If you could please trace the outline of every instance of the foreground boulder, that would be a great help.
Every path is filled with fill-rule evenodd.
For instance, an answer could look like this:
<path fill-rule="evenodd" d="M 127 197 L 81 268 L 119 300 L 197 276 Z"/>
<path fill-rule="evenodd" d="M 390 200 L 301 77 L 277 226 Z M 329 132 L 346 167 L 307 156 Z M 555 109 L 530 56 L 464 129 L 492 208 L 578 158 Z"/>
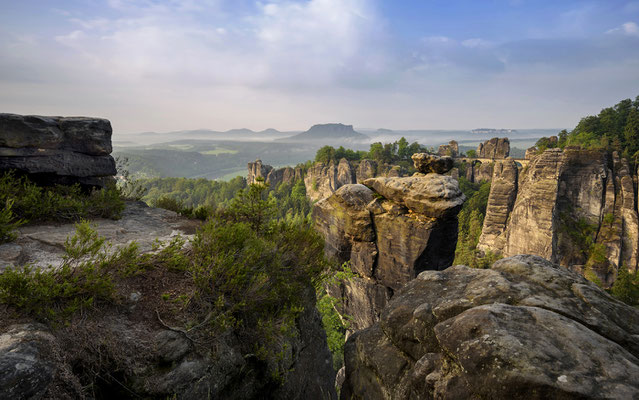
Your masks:
<path fill-rule="evenodd" d="M 398 292 L 383 311 L 380 322 L 351 336 L 345 347 L 346 379 L 341 393 L 342 399 L 455 399 L 476 398 L 499 399 L 593 399 L 598 398 L 631 399 L 639 396 L 639 311 L 616 300 L 578 274 L 536 256 L 520 255 L 498 261 L 489 269 L 483 270 L 457 266 L 441 271 L 425 271 Z"/>
<path fill-rule="evenodd" d="M 111 141 L 112 130 L 110 122 L 106 119 L 82 117 L 66 117 L 26 116 L 0 113 L 0 171 L 14 169 L 21 173 L 29 174 L 32 180 L 44 183 L 60 183 L 67 184 L 76 183 L 93 186 L 103 186 L 110 178 L 116 174 L 115 161 L 110 155 L 112 150 Z"/>

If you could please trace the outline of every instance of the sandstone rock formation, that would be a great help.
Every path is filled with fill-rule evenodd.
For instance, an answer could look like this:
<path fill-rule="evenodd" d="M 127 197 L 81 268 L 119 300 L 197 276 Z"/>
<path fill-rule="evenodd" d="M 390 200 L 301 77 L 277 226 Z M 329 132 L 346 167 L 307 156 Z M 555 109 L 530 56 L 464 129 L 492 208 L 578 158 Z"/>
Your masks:
<path fill-rule="evenodd" d="M 510 143 L 508 138 L 493 138 L 478 145 L 477 152 L 477 158 L 503 159 L 508 157 L 510 152 Z"/>
<path fill-rule="evenodd" d="M 304 179 L 307 195 L 311 200 L 316 201 L 328 197 L 344 184 L 356 183 L 355 174 L 351 165 L 346 159 L 341 159 L 337 165 L 332 161 L 327 164 L 321 163 L 315 163 L 306 173 Z"/>
<path fill-rule="evenodd" d="M 441 156 L 457 157 L 459 154 L 459 148 L 458 144 L 455 140 L 451 140 L 447 145 L 440 145 L 438 149 L 438 155 Z"/>
<path fill-rule="evenodd" d="M 341 393 L 342 399 L 545 399 L 554 398 L 571 399 L 620 398 L 629 399 L 639 396 L 639 311 L 616 300 L 578 274 L 535 256 L 516 256 L 501 260 L 486 270 L 457 266 L 441 271 L 425 271 L 397 292 L 383 312 L 379 322 L 367 329 L 355 333 L 348 339 L 345 349 L 346 378 Z"/>
<path fill-rule="evenodd" d="M 290 167 L 286 167 L 278 169 L 274 169 L 272 166 L 263 164 L 259 159 L 254 162 L 249 162 L 248 167 L 247 184 L 251 184 L 255 183 L 257 178 L 261 178 L 273 188 L 275 188 L 283 183 L 290 184 L 298 180 L 302 179 L 302 168 L 298 167 L 294 168 Z"/>
<path fill-rule="evenodd" d="M 249 162 L 248 167 L 247 184 L 254 184 L 257 178 L 263 178 L 265 181 L 270 171 L 274 170 L 272 166 L 263 164 L 259 159 L 254 162 Z"/>
<path fill-rule="evenodd" d="M 112 129 L 109 121 L 105 119 L 81 117 L 26 116 L 1 113 L 0 118 L 0 171 L 14 169 L 21 173 L 29 174 L 32 180 L 45 184 L 60 183 L 66 184 L 77 183 L 90 186 L 102 186 L 116 174 L 115 161 L 110 155 L 112 150 L 111 141 Z"/>
<path fill-rule="evenodd" d="M 448 156 L 441 157 L 424 153 L 417 153 L 412 155 L 412 159 L 414 163 L 414 165 L 418 172 L 425 174 L 431 173 L 443 174 L 449 171 L 453 168 L 453 159 Z"/>
<path fill-rule="evenodd" d="M 514 160 L 510 159 L 495 162 L 491 186 L 482 233 L 478 247 L 486 249 L 492 249 L 503 248 L 505 244 L 503 235 L 517 195 L 518 185 L 518 168 Z"/>
<path fill-rule="evenodd" d="M 611 158 L 605 152 L 597 150 L 584 150 L 569 147 L 565 149 L 549 149 L 532 160 L 517 179 L 511 165 L 507 171 L 498 168 L 494 173 L 490 198 L 483 230 L 478 247 L 508 256 L 519 254 L 534 254 L 583 272 L 590 269 L 604 285 L 611 285 L 620 266 L 625 264 L 632 273 L 637 269 L 639 246 L 639 224 L 636 205 L 636 184 L 627 162 L 615 155 Z M 603 262 L 594 255 L 603 252 L 607 261 Z M 512 193 L 516 189 L 516 199 L 512 205 Z"/>
<path fill-rule="evenodd" d="M 526 148 L 525 157 L 523 157 L 527 160 L 533 159 L 537 154 L 538 153 L 538 149 L 534 146 L 527 149 Z"/>
<path fill-rule="evenodd" d="M 333 195 L 316 203 L 312 213 L 317 229 L 326 239 L 326 254 L 342 262 L 349 262 L 356 277 L 329 288 L 330 293 L 341 300 L 342 307 L 340 311 L 351 317 L 351 330 L 358 330 L 369 326 L 377 320 L 381 311 L 396 290 L 412 279 L 420 272 L 427 269 L 439 270 L 448 267 L 453 261 L 457 235 L 457 214 L 465 200 L 455 180 L 451 177 L 432 173 L 424 175 L 419 173 L 414 176 L 393 178 L 382 177 L 367 179 L 363 184 L 351 184 L 340 187 Z"/>

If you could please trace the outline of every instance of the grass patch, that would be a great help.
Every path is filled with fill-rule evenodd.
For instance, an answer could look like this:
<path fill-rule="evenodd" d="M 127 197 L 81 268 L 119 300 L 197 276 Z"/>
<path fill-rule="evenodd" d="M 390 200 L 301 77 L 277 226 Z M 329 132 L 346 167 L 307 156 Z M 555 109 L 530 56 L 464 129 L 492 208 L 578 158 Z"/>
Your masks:
<path fill-rule="evenodd" d="M 239 150 L 228 149 L 220 147 L 215 147 L 217 148 L 205 151 L 200 152 L 200 154 L 207 155 L 231 154 L 237 154 Z"/>

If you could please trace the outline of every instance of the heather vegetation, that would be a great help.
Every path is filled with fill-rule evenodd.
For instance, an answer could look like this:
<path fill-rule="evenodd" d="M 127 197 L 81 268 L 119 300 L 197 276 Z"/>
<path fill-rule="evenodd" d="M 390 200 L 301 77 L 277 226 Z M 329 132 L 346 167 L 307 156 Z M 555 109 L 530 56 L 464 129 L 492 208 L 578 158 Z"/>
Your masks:
<path fill-rule="evenodd" d="M 78 185 L 69 186 L 57 185 L 46 187 L 37 185 L 24 176 L 18 176 L 13 172 L 9 171 L 0 176 L 0 205 L 4 206 L 0 212 L 0 243 L 15 239 L 14 231 L 18 226 L 29 223 L 54 221 L 58 222 L 69 221 L 77 221 L 87 218 L 103 218 L 118 219 L 124 208 L 124 202 L 120 189 L 114 184 L 109 184 L 103 189 L 84 190 Z"/>
<path fill-rule="evenodd" d="M 66 241 L 64 261 L 61 266 L 39 269 L 27 265 L 8 269 L 0 274 L 0 303 L 17 314 L 31 316 L 55 327 L 79 314 L 85 315 L 97 310 L 118 307 L 128 294 L 125 289 L 131 280 L 151 274 L 172 274 L 171 281 L 184 281 L 188 283 L 162 296 L 165 301 L 177 301 L 181 305 L 173 317 L 184 324 L 183 330 L 191 335 L 214 336 L 230 331 L 243 339 L 245 353 L 263 361 L 270 375 L 276 381 L 285 378 L 287 371 L 282 369 L 281 358 L 289 351 L 286 338 L 297 335 L 296 321 L 307 305 L 313 303 L 314 290 L 320 292 L 331 266 L 324 257 L 322 240 L 307 221 L 294 221 L 277 218 L 275 196 L 269 195 L 266 184 L 258 183 L 239 191 L 226 208 L 216 210 L 200 228 L 188 247 L 180 236 L 168 243 L 158 243 L 155 252 L 142 254 L 135 243 L 116 249 L 99 236 L 88 222 L 78 223 L 76 235 Z"/>

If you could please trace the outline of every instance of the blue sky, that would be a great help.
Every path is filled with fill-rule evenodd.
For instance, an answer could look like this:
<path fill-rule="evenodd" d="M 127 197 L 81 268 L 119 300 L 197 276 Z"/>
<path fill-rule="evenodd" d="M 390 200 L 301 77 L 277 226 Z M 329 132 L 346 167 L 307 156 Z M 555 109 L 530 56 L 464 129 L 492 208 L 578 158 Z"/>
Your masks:
<path fill-rule="evenodd" d="M 258 0 L 74 0 L 68 1 L 0 0 L 0 111 L 30 114 L 92 115 L 110 118 L 117 133 L 208 128 L 305 129 L 313 123 L 342 122 L 361 127 L 405 129 L 470 129 L 478 127 L 531 128 L 572 128 L 581 116 L 591 114 L 622 99 L 639 95 L 639 1 L 426 0 L 418 1 L 346 0 Z"/>

